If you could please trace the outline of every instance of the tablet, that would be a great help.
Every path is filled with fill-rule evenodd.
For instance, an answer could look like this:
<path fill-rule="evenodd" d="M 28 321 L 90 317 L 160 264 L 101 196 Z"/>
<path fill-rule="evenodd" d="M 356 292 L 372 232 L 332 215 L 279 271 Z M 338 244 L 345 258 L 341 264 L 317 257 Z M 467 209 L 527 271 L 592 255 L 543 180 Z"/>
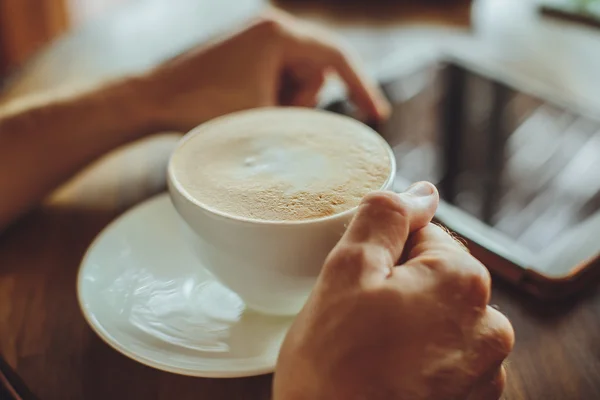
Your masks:
<path fill-rule="evenodd" d="M 502 259 L 507 263 L 488 262 L 491 268 L 497 266 L 497 272 L 524 286 L 537 294 L 549 297 L 572 292 L 593 268 L 598 270 L 600 247 L 600 118 L 587 110 L 579 110 L 564 99 L 542 97 L 527 80 L 448 56 L 395 75 L 379 77 L 381 87 L 393 106 L 393 112 L 389 121 L 373 127 L 393 146 L 398 168 L 395 190 L 401 191 L 414 181 L 429 180 L 438 186 L 442 200 L 436 216 L 439 221 L 469 241 L 473 246 L 482 248 Z M 341 100 L 328 103 L 326 108 L 343 114 L 355 115 L 350 102 Z"/>

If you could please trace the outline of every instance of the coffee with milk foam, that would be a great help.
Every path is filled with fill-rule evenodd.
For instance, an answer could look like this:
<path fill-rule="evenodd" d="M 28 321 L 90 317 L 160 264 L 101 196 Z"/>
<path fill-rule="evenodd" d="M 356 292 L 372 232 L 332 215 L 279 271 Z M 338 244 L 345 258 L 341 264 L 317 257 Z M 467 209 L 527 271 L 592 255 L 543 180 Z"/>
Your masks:
<path fill-rule="evenodd" d="M 177 149 L 171 162 L 171 167 L 176 179 L 191 198 L 208 208 L 233 217 L 269 221 L 297 221 L 321 218 L 344 212 L 358 205 L 363 196 L 384 186 L 390 176 L 392 162 L 388 147 L 376 132 L 345 117 L 322 111 L 293 108 L 244 112 L 222 117 L 204 124 Z"/>

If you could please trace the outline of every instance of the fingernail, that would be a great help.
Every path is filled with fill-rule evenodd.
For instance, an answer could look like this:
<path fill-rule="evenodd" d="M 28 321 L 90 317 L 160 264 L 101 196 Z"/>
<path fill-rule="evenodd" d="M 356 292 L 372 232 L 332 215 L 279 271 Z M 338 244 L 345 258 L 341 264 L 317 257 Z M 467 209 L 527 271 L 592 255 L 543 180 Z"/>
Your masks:
<path fill-rule="evenodd" d="M 405 193 L 409 194 L 416 197 L 426 197 L 430 196 L 434 193 L 434 189 L 433 185 L 427 182 L 417 182 L 408 188 Z"/>

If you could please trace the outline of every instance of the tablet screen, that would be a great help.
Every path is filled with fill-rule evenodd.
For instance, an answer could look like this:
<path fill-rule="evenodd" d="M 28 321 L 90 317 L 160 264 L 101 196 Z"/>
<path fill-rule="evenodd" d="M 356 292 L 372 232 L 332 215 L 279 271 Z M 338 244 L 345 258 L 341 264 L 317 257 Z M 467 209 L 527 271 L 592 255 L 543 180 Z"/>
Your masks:
<path fill-rule="evenodd" d="M 420 180 L 428 180 L 436 183 L 444 200 L 495 229 L 535 254 L 544 250 L 559 237 L 600 210 L 600 122 L 577 114 L 515 90 L 455 65 L 443 65 L 425 69 L 411 75 L 382 83 L 382 89 L 393 105 L 393 114 L 386 123 L 375 127 L 392 145 L 396 155 L 401 185 Z M 331 107 L 333 111 L 350 114 L 349 106 L 340 103 Z"/>

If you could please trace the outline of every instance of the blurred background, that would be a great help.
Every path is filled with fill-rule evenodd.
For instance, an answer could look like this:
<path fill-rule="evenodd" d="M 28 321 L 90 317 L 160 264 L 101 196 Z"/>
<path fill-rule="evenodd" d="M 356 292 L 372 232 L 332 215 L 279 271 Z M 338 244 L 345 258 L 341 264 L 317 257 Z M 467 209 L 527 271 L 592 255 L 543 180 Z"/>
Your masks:
<path fill-rule="evenodd" d="M 88 32 L 87 45 L 71 51 L 72 61 L 79 65 L 85 60 L 90 75 L 102 58 L 111 57 L 110 61 L 124 71 L 144 67 L 203 40 L 218 30 L 230 25 L 268 4 L 281 7 L 295 14 L 319 21 L 327 20 L 326 25 L 337 27 L 369 59 L 380 59 L 382 53 L 405 47 L 430 47 L 452 38 L 443 27 L 469 27 L 477 38 L 486 40 L 484 51 L 501 52 L 500 56 L 546 82 L 560 84 L 552 71 L 559 70 L 565 76 L 587 74 L 595 65 L 573 67 L 584 52 L 594 59 L 591 49 L 595 41 L 594 34 L 582 33 L 575 26 L 597 27 L 600 14 L 600 0 L 402 0 L 242 0 L 236 1 L 198 0 L 0 0 L 0 78 L 16 71 L 48 44 L 57 38 L 67 36 L 72 50 L 76 47 L 71 32 Z M 575 78 L 566 78 L 570 90 L 579 90 L 571 86 L 584 86 Z M 575 21 L 568 24 L 557 24 L 542 16 Z M 69 72 L 80 72 L 80 67 L 68 67 Z M 545 68 L 542 63 L 554 65 Z M 473 46 L 472 52 L 481 51 Z"/>
<path fill-rule="evenodd" d="M 13 66 L 20 64 L 42 46 L 63 33 L 83 26 L 126 6 L 130 3 L 143 0 L 0 0 L 0 71 L 4 71 Z M 456 5 L 468 5 L 472 1 L 466 0 L 385 1 L 381 0 L 368 2 L 360 1 L 324 0 L 320 1 L 308 0 L 280 1 L 293 8 L 304 7 L 321 3 L 347 11 L 353 8 L 361 14 L 365 16 L 365 9 L 380 7 L 365 7 L 366 4 L 387 3 L 396 6 L 400 5 L 398 11 L 406 15 L 413 14 L 422 19 L 428 8 L 432 8 L 430 15 L 435 15 L 436 11 L 440 20 L 465 19 L 461 17 L 456 18 L 456 11 L 451 9 Z M 595 19 L 600 18 L 600 0 L 546 0 L 535 2 L 545 6 L 547 14 L 561 14 L 594 26 Z M 380 13 L 380 17 L 384 15 L 388 18 L 398 17 L 395 13 Z M 177 2 L 163 1 L 163 3 L 178 7 Z M 515 0 L 504 0 L 504 3 L 510 3 Z M 531 0 L 522 0 L 522 2 L 531 2 Z M 214 0 L 215 6 L 220 2 Z M 152 0 L 145 0 L 148 4 Z"/>
<path fill-rule="evenodd" d="M 36 51 L 63 33 L 77 28 L 123 5 L 132 0 L 0 0 L 0 71 L 5 73 L 10 69 L 21 64 Z"/>
<path fill-rule="evenodd" d="M 56 38 L 63 34 L 93 23 L 134 3 L 147 3 L 144 9 L 154 8 L 158 10 L 167 6 L 173 8 L 186 8 L 191 2 L 187 0 L 173 2 L 166 0 L 155 1 L 151 0 L 0 0 L 0 72 L 4 74 L 22 64 L 38 50 Z M 435 5 L 437 9 L 430 10 L 429 15 L 438 13 L 438 19 L 456 20 L 455 11 L 448 13 L 444 11 L 454 8 L 458 4 L 470 4 L 471 0 L 425 0 L 428 6 L 424 7 L 410 1 L 378 1 L 396 7 L 401 2 L 405 17 L 416 14 L 421 18 L 427 13 L 429 6 Z M 330 1 L 292 0 L 288 1 L 274 2 L 278 5 L 295 9 L 325 5 L 336 12 L 342 9 L 346 12 L 355 11 L 364 16 L 365 1 Z M 213 3 L 216 8 L 220 8 L 219 1 L 196 1 L 196 3 Z M 389 13 L 379 12 L 379 17 L 385 16 L 390 17 Z M 242 0 L 239 5 L 243 8 L 249 3 Z M 202 16 L 198 16 L 198 22 L 202 21 Z M 464 21 L 463 15 L 457 18 Z"/>
<path fill-rule="evenodd" d="M 73 30 L 121 7 L 132 0 L 0 0 L 0 71 L 4 72 L 21 64 L 36 51 L 60 35 L 68 31 Z"/>

